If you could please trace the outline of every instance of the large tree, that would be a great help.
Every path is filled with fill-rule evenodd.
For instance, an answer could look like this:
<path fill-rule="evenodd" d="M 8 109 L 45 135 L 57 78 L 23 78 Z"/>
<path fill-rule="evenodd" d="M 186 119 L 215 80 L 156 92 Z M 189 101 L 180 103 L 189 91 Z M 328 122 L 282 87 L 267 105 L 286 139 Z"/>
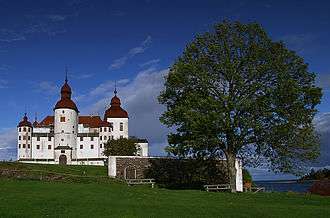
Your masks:
<path fill-rule="evenodd" d="M 307 161 L 313 161 L 319 154 L 319 142 L 312 123 L 313 118 L 316 112 L 315 106 L 320 103 L 322 94 L 320 89 L 314 85 L 315 74 L 309 71 L 308 66 L 300 56 L 285 47 L 284 43 L 272 41 L 261 26 L 256 23 L 243 24 L 238 22 L 231 22 L 225 21 L 218 24 L 210 31 L 196 37 L 185 49 L 183 53 L 175 62 L 171 68 L 165 82 L 165 88 L 159 96 L 159 101 L 167 107 L 160 119 L 162 123 L 176 130 L 168 135 L 169 144 L 167 151 L 177 156 L 183 157 L 218 158 L 226 158 L 232 191 L 236 191 L 236 180 L 235 159 L 240 156 L 246 160 L 252 160 L 252 154 L 263 158 L 263 163 L 267 162 L 273 171 L 298 173 Z"/>
<path fill-rule="evenodd" d="M 133 138 L 121 138 L 117 139 L 109 140 L 104 145 L 104 149 L 103 154 L 106 156 L 133 156 L 137 154 L 137 148 L 136 143 L 137 145 L 137 139 Z"/>

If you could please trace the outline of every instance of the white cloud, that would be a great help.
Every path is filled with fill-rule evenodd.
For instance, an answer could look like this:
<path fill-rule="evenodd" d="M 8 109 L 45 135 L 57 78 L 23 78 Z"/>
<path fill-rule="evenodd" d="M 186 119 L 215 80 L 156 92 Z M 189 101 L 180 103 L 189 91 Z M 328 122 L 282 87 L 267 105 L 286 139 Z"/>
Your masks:
<path fill-rule="evenodd" d="M 135 78 L 131 80 L 122 80 L 117 83 L 118 96 L 121 100 L 123 108 L 129 112 L 129 131 L 130 135 L 148 139 L 151 145 L 150 149 L 152 155 L 159 155 L 164 154 L 163 148 L 167 145 L 167 136 L 168 130 L 160 123 L 159 118 L 165 107 L 159 104 L 157 98 L 160 92 L 163 88 L 165 74 L 169 73 L 167 69 L 161 70 L 157 70 L 153 68 L 149 68 L 149 69 L 139 72 Z M 100 85 L 85 95 L 89 99 L 97 99 L 89 106 L 81 110 L 81 112 L 89 114 L 98 114 L 103 117 L 106 105 L 109 105 L 111 98 L 113 97 L 114 81 L 109 81 Z M 95 98 L 95 96 L 99 96 L 99 98 Z"/>
<path fill-rule="evenodd" d="M 3 79 L 0 79 L 0 89 L 8 88 L 8 87 L 7 84 L 8 86 L 8 81 Z"/>
<path fill-rule="evenodd" d="M 26 40 L 26 37 L 22 34 L 12 30 L 3 28 L 4 29 L 0 29 L 0 42 L 5 42 L 10 43 L 16 41 L 21 41 Z"/>
<path fill-rule="evenodd" d="M 53 95 L 59 92 L 59 87 L 54 84 L 53 82 L 47 81 L 41 81 L 41 82 L 37 84 L 37 91 L 48 94 L 49 95 Z"/>
<path fill-rule="evenodd" d="M 144 41 L 140 43 L 140 45 L 129 50 L 127 54 L 124 55 L 124 56 L 114 60 L 111 64 L 108 69 L 111 70 L 119 69 L 120 68 L 125 65 L 127 61 L 137 55 L 145 52 L 145 51 L 148 47 L 151 42 L 151 36 L 147 36 L 147 37 Z"/>
<path fill-rule="evenodd" d="M 327 131 L 330 135 L 330 112 L 325 112 L 327 113 L 321 113 L 317 115 L 314 119 L 314 122 L 317 132 L 322 133 L 326 133 Z"/>
<path fill-rule="evenodd" d="M 10 129 L 5 129 L 0 131 L 0 160 L 4 160 L 15 159 L 16 157 L 16 153 L 17 135 L 16 128 L 8 128 Z"/>
<path fill-rule="evenodd" d="M 150 60 L 146 62 L 139 65 L 140 67 L 144 67 L 153 66 L 159 63 L 160 59 L 153 59 L 151 60 Z"/>
<path fill-rule="evenodd" d="M 280 38 L 280 39 L 284 41 L 287 46 L 291 49 L 299 53 L 306 53 L 307 51 L 311 51 L 315 49 L 318 46 L 317 43 L 315 43 L 317 40 L 317 36 L 314 34 L 307 33 L 305 34 L 297 34 L 287 35 Z"/>

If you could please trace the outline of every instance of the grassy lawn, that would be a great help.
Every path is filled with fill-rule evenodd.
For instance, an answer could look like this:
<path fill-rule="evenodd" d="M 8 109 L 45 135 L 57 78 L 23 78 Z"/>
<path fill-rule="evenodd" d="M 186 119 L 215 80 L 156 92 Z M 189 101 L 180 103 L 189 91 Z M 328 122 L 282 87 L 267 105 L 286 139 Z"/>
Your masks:
<path fill-rule="evenodd" d="M 8 178 L 0 178 L 0 217 L 105 217 L 330 217 L 330 198 L 311 195 L 304 195 L 289 193 L 265 193 L 253 194 L 241 193 L 237 194 L 223 193 L 210 193 L 194 190 L 173 190 L 145 187 L 131 187 L 115 181 L 111 182 L 88 182 L 44 181 Z M 79 167 L 71 167 L 47 166 L 51 170 L 58 172 L 75 172 L 79 175 L 78 171 Z M 92 175 L 101 175 L 102 167 L 87 169 Z M 34 168 L 34 166 L 25 166 Z"/>

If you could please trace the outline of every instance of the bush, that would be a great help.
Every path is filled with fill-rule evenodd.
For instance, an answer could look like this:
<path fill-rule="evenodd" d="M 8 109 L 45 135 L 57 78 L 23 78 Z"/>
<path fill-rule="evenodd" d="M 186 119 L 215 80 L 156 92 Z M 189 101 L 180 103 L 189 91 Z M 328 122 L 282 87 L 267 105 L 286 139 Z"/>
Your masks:
<path fill-rule="evenodd" d="M 243 169 L 243 173 L 242 171 L 243 175 L 243 183 L 252 183 L 252 177 L 248 170 L 247 169 Z"/>

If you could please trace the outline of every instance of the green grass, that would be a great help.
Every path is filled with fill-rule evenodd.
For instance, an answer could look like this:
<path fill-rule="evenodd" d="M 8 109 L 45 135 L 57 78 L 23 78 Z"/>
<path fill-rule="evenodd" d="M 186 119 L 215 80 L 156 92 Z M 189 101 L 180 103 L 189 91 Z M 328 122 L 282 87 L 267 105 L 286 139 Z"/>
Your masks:
<path fill-rule="evenodd" d="M 330 217 L 330 198 L 326 197 L 288 193 L 264 193 L 254 194 L 240 193 L 236 194 L 226 193 L 208 193 L 203 191 L 189 190 L 173 190 L 145 187 L 129 187 L 124 184 L 116 182 L 96 182 L 92 181 L 88 183 L 82 182 L 51 181 L 20 180 L 13 178 L 0 178 L 0 217 L 123 217 Z M 52 166 L 46 167 L 54 172 L 75 173 L 81 175 L 78 171 L 79 167 L 72 166 L 68 167 Z M 92 175 L 102 175 L 103 168 L 82 167 Z M 34 166 L 30 166 L 25 167 L 35 170 Z M 35 165 L 36 168 L 40 167 L 44 170 L 43 166 Z M 5 168 L 0 163 L 0 170 Z"/>

